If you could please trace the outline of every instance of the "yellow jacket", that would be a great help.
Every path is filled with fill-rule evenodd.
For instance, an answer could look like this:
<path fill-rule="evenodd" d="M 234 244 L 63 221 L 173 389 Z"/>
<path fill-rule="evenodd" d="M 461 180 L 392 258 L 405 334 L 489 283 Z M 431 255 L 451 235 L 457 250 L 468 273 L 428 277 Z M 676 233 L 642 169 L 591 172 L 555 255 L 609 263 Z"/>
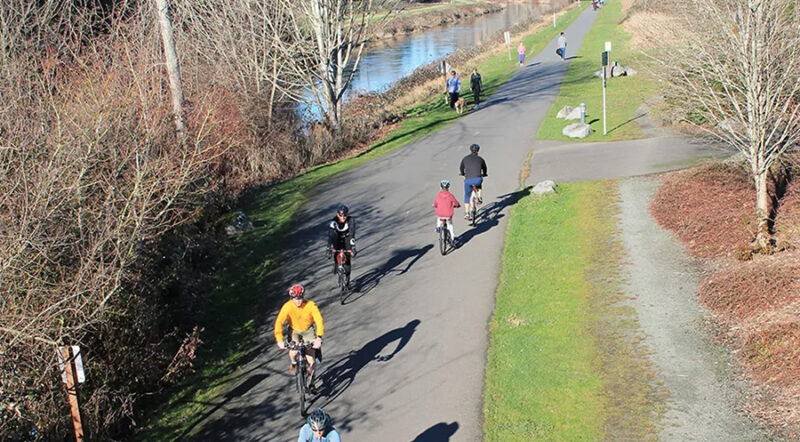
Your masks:
<path fill-rule="evenodd" d="M 311 326 L 313 321 L 315 325 L 315 332 L 317 336 L 323 336 L 324 332 L 324 324 L 322 316 L 318 307 L 313 301 L 305 300 L 299 308 L 295 305 L 294 300 L 289 300 L 282 306 L 275 323 L 274 330 L 274 334 L 276 341 L 280 342 L 284 340 L 283 331 L 283 326 L 287 319 L 292 330 L 300 332 L 308 330 Z"/>

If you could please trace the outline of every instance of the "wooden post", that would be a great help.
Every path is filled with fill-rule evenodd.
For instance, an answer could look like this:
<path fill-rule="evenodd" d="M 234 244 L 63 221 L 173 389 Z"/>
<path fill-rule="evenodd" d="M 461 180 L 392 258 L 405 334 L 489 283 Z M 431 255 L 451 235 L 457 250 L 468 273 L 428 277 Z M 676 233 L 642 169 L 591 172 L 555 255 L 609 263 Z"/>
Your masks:
<path fill-rule="evenodd" d="M 66 388 L 71 410 L 76 440 L 78 442 L 84 442 L 84 435 L 82 427 L 80 412 L 76 387 L 77 383 L 76 375 L 73 366 L 73 359 L 71 355 L 70 346 L 64 346 L 59 348 L 64 363 L 64 367 L 66 375 Z"/>

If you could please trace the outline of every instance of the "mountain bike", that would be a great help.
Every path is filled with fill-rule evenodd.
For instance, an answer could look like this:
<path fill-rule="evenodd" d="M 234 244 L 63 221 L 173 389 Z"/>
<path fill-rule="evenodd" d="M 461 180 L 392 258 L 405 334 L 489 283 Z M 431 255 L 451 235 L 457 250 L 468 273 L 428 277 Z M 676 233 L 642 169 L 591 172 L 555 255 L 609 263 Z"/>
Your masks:
<path fill-rule="evenodd" d="M 478 189 L 476 185 L 472 185 L 471 188 L 470 200 L 469 222 L 471 226 L 475 226 L 477 222 L 478 212 L 478 206 L 480 205 L 480 201 L 478 197 Z"/>
<path fill-rule="evenodd" d="M 437 231 L 439 238 L 439 245 L 440 251 L 443 256 L 447 253 L 449 247 L 455 247 L 453 240 L 449 231 L 446 218 L 439 218 L 439 226 L 437 227 Z"/>
<path fill-rule="evenodd" d="M 345 264 L 347 263 L 347 254 L 352 255 L 352 251 L 343 249 L 341 250 L 334 250 L 333 252 L 336 258 L 336 270 L 338 285 L 340 291 L 339 295 L 340 303 L 343 304 L 350 290 L 348 278 L 345 268 Z"/>
<path fill-rule="evenodd" d="M 290 341 L 286 343 L 286 348 L 290 350 L 296 350 L 297 352 L 295 359 L 295 363 L 297 368 L 295 375 L 295 384 L 298 395 L 301 415 L 305 416 L 306 402 L 306 398 L 312 394 L 310 390 L 313 383 L 313 375 L 309 376 L 307 372 L 308 363 L 306 359 L 307 350 L 312 347 L 313 344 L 309 342 L 298 342 Z"/>

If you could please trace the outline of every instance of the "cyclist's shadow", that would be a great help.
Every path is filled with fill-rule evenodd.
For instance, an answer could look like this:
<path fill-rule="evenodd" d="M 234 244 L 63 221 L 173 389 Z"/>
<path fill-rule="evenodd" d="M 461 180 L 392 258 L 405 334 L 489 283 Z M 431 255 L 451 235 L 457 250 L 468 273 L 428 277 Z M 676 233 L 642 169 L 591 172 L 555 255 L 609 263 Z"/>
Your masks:
<path fill-rule="evenodd" d="M 324 408 L 344 392 L 353 382 L 359 371 L 372 361 L 389 361 L 407 345 L 421 321 L 417 319 L 411 321 L 403 327 L 394 329 L 367 343 L 357 351 L 353 351 L 336 361 L 320 375 L 322 382 L 322 387 L 319 398 L 326 397 L 325 402 L 318 406 Z M 381 356 L 380 353 L 390 344 L 395 341 L 399 341 L 393 351 L 388 355 Z"/>

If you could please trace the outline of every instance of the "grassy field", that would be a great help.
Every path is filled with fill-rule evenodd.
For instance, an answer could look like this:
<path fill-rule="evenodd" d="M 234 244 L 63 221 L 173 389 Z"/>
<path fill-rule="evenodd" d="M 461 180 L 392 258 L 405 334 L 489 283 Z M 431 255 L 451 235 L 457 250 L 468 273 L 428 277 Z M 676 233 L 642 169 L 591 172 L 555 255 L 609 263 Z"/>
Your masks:
<path fill-rule="evenodd" d="M 563 440 L 641 440 L 654 433 L 652 423 L 660 410 L 652 400 L 653 390 L 647 383 L 649 369 L 642 351 L 630 342 L 637 327 L 632 312 L 619 303 L 618 271 L 621 260 L 621 249 L 615 238 L 616 186 L 612 181 L 562 185 L 557 195 L 528 197 L 514 207 L 507 231 L 502 271 L 494 315 L 490 323 L 490 342 L 486 375 L 484 413 L 484 440 L 491 441 Z"/>
<path fill-rule="evenodd" d="M 441 96 L 437 95 L 409 108 L 405 114 L 406 119 L 383 139 L 359 154 L 341 161 L 316 167 L 294 178 L 269 187 L 258 193 L 244 209 L 256 227 L 239 238 L 232 252 L 218 267 L 217 280 L 206 316 L 198 322 L 205 327 L 198 365 L 199 370 L 171 394 L 168 403 L 155 413 L 154 417 L 138 436 L 137 440 L 171 440 L 184 438 L 200 428 L 203 414 L 225 388 L 225 381 L 230 378 L 236 368 L 257 355 L 247 351 L 254 348 L 252 341 L 257 326 L 265 320 L 283 299 L 282 291 L 270 296 L 265 292 L 272 273 L 275 269 L 274 261 L 282 247 L 280 239 L 290 224 L 293 215 L 304 203 L 318 185 L 341 171 L 357 166 L 440 129 L 459 118 L 444 102 Z M 505 52 L 499 52 L 478 65 L 484 80 L 485 95 L 491 95 L 518 69 L 516 60 L 508 61 Z M 539 34 L 525 37 L 526 46 L 554 38 L 556 31 L 549 27 Z M 580 9 L 575 7 L 559 18 L 559 29 L 568 26 L 579 15 Z"/>
<path fill-rule="evenodd" d="M 541 139 L 584 141 L 613 141 L 642 138 L 641 130 L 635 119 L 638 115 L 635 110 L 646 100 L 657 92 L 657 81 L 646 75 L 640 67 L 641 55 L 630 49 L 629 44 L 630 37 L 618 24 L 623 17 L 619 1 L 609 1 L 600 11 L 592 28 L 586 35 L 577 54 L 569 50 L 569 34 L 567 55 L 578 57 L 572 59 L 558 97 L 548 113 L 539 129 L 537 137 Z M 602 80 L 592 74 L 602 68 L 601 57 L 606 41 L 610 41 L 612 45 L 610 61 L 618 60 L 621 65 L 632 67 L 639 72 L 636 76 L 628 77 L 609 78 L 607 85 L 607 135 L 603 136 L 602 105 Z M 583 102 L 587 107 L 586 121 L 592 126 L 593 133 L 583 139 L 571 139 L 562 135 L 561 131 L 567 125 L 573 122 L 555 118 L 557 112 L 565 106 L 576 107 Z"/>

